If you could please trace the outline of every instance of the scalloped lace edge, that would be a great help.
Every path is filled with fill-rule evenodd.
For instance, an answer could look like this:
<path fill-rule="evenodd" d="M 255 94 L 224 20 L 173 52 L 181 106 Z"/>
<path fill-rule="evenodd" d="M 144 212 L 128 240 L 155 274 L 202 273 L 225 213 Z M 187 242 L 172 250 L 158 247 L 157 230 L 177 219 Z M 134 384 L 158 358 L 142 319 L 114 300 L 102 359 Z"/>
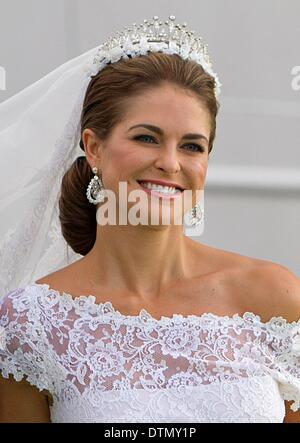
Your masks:
<path fill-rule="evenodd" d="M 39 383 L 39 379 L 37 376 L 34 380 L 30 377 L 24 372 L 19 371 L 15 368 L 13 369 L 4 365 L 0 368 L 0 373 L 3 378 L 8 379 L 11 374 L 16 382 L 26 381 L 32 386 L 36 388 L 41 392 L 45 391 L 52 396 L 51 389 L 49 388 L 49 384 L 43 383 Z"/>
<path fill-rule="evenodd" d="M 97 307 L 102 314 L 110 314 L 124 320 L 146 320 L 155 323 L 168 322 L 176 319 L 204 321 L 209 320 L 232 322 L 236 320 L 243 321 L 247 323 L 264 325 L 266 327 L 274 325 L 275 322 L 277 326 L 292 328 L 296 326 L 300 326 L 300 319 L 291 322 L 281 316 L 275 316 L 264 322 L 259 315 L 253 312 L 247 311 L 242 314 L 236 313 L 232 315 L 220 315 L 209 312 L 205 312 L 199 315 L 195 314 L 190 314 L 186 315 L 175 313 L 170 317 L 168 316 L 162 316 L 158 319 L 154 317 L 144 308 L 141 309 L 138 315 L 129 315 L 123 314 L 115 308 L 111 301 L 100 302 L 96 302 L 96 297 L 93 295 L 87 295 L 73 296 L 69 293 L 63 292 L 50 288 L 49 284 L 44 283 L 44 284 L 33 283 L 25 286 L 24 291 L 33 287 L 44 289 L 53 294 L 54 294 L 62 300 L 66 300 L 72 303 L 75 308 L 83 309 L 85 305 L 91 305 Z M 83 302 L 83 305 L 79 305 Z"/>

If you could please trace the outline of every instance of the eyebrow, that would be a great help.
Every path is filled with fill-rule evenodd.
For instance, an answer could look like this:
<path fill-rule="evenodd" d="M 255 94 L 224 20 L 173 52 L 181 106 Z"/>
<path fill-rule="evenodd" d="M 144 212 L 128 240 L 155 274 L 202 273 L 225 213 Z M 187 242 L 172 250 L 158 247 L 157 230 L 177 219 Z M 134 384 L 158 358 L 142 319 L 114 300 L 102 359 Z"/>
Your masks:
<path fill-rule="evenodd" d="M 162 129 L 156 126 L 150 125 L 151 124 L 146 124 L 142 123 L 144 124 L 140 124 L 132 126 L 127 132 L 128 132 L 133 129 L 140 127 L 143 127 L 147 129 L 160 135 L 164 135 L 164 133 Z M 209 143 L 208 139 L 202 134 L 194 133 L 190 133 L 186 134 L 181 138 L 190 140 L 199 139 L 203 139 L 207 141 L 207 143 Z"/>

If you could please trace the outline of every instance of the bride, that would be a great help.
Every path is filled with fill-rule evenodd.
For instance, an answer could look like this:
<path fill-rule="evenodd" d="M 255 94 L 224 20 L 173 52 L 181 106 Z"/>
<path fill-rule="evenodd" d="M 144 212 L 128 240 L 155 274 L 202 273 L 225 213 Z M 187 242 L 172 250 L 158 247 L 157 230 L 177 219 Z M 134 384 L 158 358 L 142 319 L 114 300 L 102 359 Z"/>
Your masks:
<path fill-rule="evenodd" d="M 51 103 L 53 134 L 45 133 L 46 121 L 38 130 L 40 140 L 33 140 L 32 155 L 24 156 L 21 187 L 29 186 L 30 192 L 18 195 L 30 204 L 21 223 L 11 226 L 2 243 L 2 297 L 0 307 L 0 325 L 5 331 L 4 344 L 0 350 L 0 372 L 1 422 L 122 422 L 300 422 L 300 281 L 286 268 L 278 264 L 211 247 L 186 236 L 182 224 L 161 223 L 163 208 L 167 204 L 174 222 L 176 201 L 191 189 L 194 203 L 188 211 L 194 228 L 203 223 L 203 208 L 196 198 L 197 190 L 203 190 L 216 132 L 220 83 L 212 68 L 205 46 L 182 26 L 175 27 L 172 15 L 167 23 L 170 37 L 158 35 L 158 17 L 135 28 L 135 44 L 126 33 L 105 45 L 72 60 L 34 86 L 40 94 L 44 87 L 44 108 L 32 89 L 21 97 L 30 123 Z M 134 190 L 142 197 L 140 212 L 149 216 L 144 224 L 120 223 L 120 214 L 126 215 L 135 207 L 129 196 Z M 116 224 L 102 224 L 105 196 L 116 196 Z M 8 145 L 11 121 L 7 116 L 0 137 Z M 0 106 L 0 112 L 14 109 L 14 98 Z M 37 173 L 35 167 L 40 159 L 39 150 L 49 147 Z M 18 142 L 14 147 L 10 167 L 18 160 Z M 66 128 L 56 144 L 52 137 L 63 129 L 62 112 Z M 151 213 L 159 212 L 160 223 L 151 223 Z M 30 148 L 29 129 L 22 146 Z M 186 213 L 180 203 L 179 216 L 182 221 Z M 126 183 L 125 195 L 120 192 L 119 183 Z M 71 247 L 71 259 L 63 254 Z M 148 32 L 152 27 L 156 33 L 156 39 Z M 172 407 L 165 407 L 164 397 Z M 212 407 L 218 398 L 219 408 Z M 28 104 L 31 97 L 36 107 Z"/>

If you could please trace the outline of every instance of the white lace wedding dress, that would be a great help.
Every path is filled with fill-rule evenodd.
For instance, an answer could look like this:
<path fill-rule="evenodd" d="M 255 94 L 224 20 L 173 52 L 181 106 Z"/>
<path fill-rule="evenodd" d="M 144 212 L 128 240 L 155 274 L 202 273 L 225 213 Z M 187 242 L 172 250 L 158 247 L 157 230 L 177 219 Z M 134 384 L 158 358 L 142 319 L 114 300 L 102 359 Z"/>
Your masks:
<path fill-rule="evenodd" d="M 169 423 L 208 422 L 283 422 L 285 411 L 284 400 L 293 400 L 292 410 L 300 409 L 300 321 L 290 323 L 278 316 L 265 323 L 257 316 L 251 313 L 229 317 L 210 314 L 184 316 L 177 314 L 156 319 L 143 309 L 138 316 L 126 316 L 115 310 L 110 302 L 97 304 L 94 296 L 83 296 L 73 299 L 69 294 L 61 294 L 45 285 L 34 283 L 10 292 L 0 300 L 0 327 L 6 331 L 0 345 L 0 371 L 6 379 L 11 373 L 19 382 L 25 375 L 29 383 L 41 390 L 46 390 L 52 395 L 53 403 L 50 408 L 52 422 L 129 422 Z"/>

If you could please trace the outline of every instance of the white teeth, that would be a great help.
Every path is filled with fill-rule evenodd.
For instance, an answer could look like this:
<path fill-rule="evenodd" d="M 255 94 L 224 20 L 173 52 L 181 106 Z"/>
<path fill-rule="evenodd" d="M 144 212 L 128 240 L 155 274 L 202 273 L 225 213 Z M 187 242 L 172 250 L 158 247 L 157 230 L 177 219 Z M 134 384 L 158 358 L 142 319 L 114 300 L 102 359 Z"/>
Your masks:
<path fill-rule="evenodd" d="M 166 194 L 174 194 L 180 192 L 179 190 L 173 187 L 164 186 L 158 185 L 148 182 L 140 182 L 141 186 L 150 189 Z"/>

